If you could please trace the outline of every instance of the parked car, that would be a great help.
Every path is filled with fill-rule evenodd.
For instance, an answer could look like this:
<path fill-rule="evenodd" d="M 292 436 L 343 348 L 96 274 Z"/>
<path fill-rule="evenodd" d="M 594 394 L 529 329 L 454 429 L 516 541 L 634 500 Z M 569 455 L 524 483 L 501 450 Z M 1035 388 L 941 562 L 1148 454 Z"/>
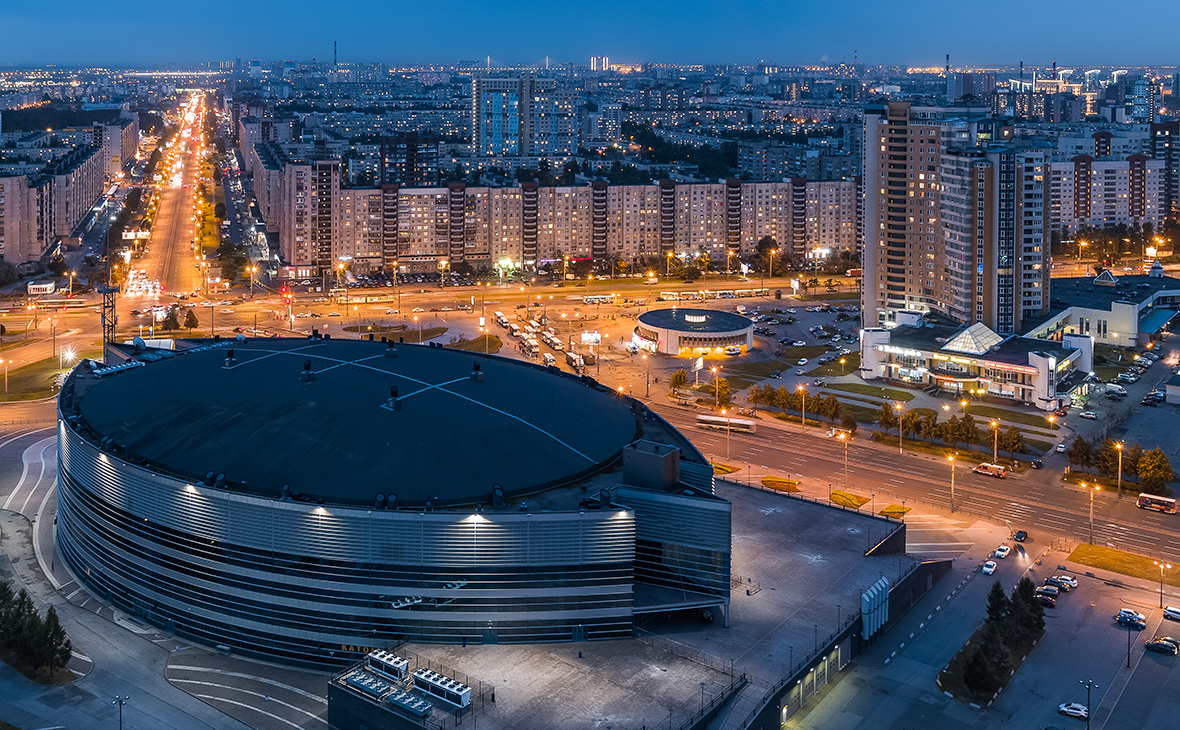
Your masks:
<path fill-rule="evenodd" d="M 1098 416 L 1096 412 L 1092 411 L 1083 411 L 1080 415 L 1081 418 L 1091 420 L 1098 420 Z"/>
<path fill-rule="evenodd" d="M 1043 463 L 1041 459 L 1034 459 L 1030 461 L 1030 468 L 1035 469 L 1039 469 L 1043 468 Z"/>
<path fill-rule="evenodd" d="M 1172 644 L 1174 646 L 1178 649 L 1180 649 L 1180 640 L 1174 637 L 1166 636 L 1157 636 L 1153 639 L 1156 641 L 1160 641 Z"/>
<path fill-rule="evenodd" d="M 1062 591 L 1068 592 L 1072 590 L 1072 587 L 1066 582 L 1055 576 L 1052 576 L 1045 579 L 1044 584 L 1048 587 L 1053 587 Z"/>
<path fill-rule="evenodd" d="M 1078 718 L 1085 719 L 1089 717 L 1089 711 L 1087 707 L 1077 703 L 1062 703 L 1058 709 L 1059 713 L 1065 715 Z"/>
<path fill-rule="evenodd" d="M 1117 624 L 1136 630 L 1144 630 L 1146 627 L 1146 622 L 1133 616 L 1125 615 L 1122 616 L 1116 615 L 1115 619 Z"/>
<path fill-rule="evenodd" d="M 987 575 L 992 575 L 995 571 L 997 567 L 997 562 L 989 560 L 983 564 L 982 569 L 982 574 Z"/>
<path fill-rule="evenodd" d="M 1116 619 L 1120 617 L 1129 617 L 1146 622 L 1146 617 L 1143 613 L 1130 609 L 1125 608 L 1120 610 L 1115 616 Z"/>
<path fill-rule="evenodd" d="M 1050 585 L 1044 585 L 1036 589 L 1035 594 L 1039 596 L 1047 596 L 1056 599 L 1060 596 L 1060 592 L 1057 587 Z"/>
<path fill-rule="evenodd" d="M 1146 649 L 1170 655 L 1176 655 L 1178 650 L 1176 644 L 1158 639 L 1154 639 L 1145 642 Z"/>
<path fill-rule="evenodd" d="M 1037 600 L 1046 608 L 1056 608 L 1056 600 L 1054 597 L 1044 594 L 1038 593 L 1036 596 Z"/>
<path fill-rule="evenodd" d="M 1077 588 L 1079 584 L 1078 580 L 1074 577 L 1067 575 L 1061 574 L 1059 575 L 1051 576 L 1051 578 L 1067 586 L 1071 590 Z M 1053 585 L 1057 585 L 1057 583 L 1053 583 Z"/>
<path fill-rule="evenodd" d="M 1164 618 L 1175 621 L 1180 621 L 1180 607 L 1169 606 L 1164 608 Z"/>

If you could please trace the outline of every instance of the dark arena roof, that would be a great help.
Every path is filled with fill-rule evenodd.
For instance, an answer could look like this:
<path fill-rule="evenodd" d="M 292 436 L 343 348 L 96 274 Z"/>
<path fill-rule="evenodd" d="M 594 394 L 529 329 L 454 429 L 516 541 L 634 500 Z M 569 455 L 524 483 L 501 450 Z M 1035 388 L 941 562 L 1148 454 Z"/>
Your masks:
<path fill-rule="evenodd" d="M 647 311 L 639 316 L 639 322 L 652 327 L 688 332 L 707 333 L 735 332 L 752 326 L 752 321 L 746 317 L 731 313 L 716 310 L 672 308 Z"/>
<path fill-rule="evenodd" d="M 646 408 L 594 382 L 518 361 L 426 346 L 398 345 L 391 356 L 385 343 L 356 340 L 258 339 L 176 351 L 147 351 L 148 363 L 98 377 L 83 364 L 62 391 L 62 415 L 79 415 L 82 432 L 96 444 L 109 436 L 113 455 L 200 484 L 209 472 L 224 473 L 228 489 L 282 498 L 285 484 L 291 498 L 329 503 L 374 504 L 378 494 L 388 495 L 389 507 L 466 504 L 489 501 L 497 484 L 511 497 L 569 483 L 604 467 L 641 434 Z M 396 409 L 389 408 L 391 385 L 397 387 Z M 304 380 L 304 364 L 309 362 L 312 376 Z M 477 362 L 482 380 L 472 376 Z M 236 361 L 226 363 L 230 347 Z M 203 344 L 179 341 L 179 347 Z"/>

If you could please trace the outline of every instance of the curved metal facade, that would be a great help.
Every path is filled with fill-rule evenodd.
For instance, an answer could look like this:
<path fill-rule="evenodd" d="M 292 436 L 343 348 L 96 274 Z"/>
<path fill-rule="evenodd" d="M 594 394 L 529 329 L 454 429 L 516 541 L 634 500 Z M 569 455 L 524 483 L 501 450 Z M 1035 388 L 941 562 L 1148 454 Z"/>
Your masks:
<path fill-rule="evenodd" d="M 576 512 L 398 512 L 273 500 L 192 484 L 122 460 L 89 443 L 67 420 L 59 420 L 58 551 L 85 587 L 118 607 L 179 636 L 243 653 L 304 665 L 345 664 L 368 649 L 401 639 L 454 643 L 560 641 L 631 637 L 635 546 L 635 514 L 628 509 Z"/>

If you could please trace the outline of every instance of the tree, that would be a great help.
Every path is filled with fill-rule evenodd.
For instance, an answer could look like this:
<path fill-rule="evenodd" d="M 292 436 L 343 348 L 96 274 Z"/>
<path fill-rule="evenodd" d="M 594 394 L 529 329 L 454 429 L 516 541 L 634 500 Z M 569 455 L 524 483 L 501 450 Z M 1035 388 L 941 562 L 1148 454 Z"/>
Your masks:
<path fill-rule="evenodd" d="M 1095 457 L 1094 461 L 1099 473 L 1104 476 L 1113 478 L 1117 476 L 1119 467 L 1119 450 L 1113 440 L 1109 439 L 1105 439 L 1102 444 Z"/>
<path fill-rule="evenodd" d="M 722 406 L 726 406 L 730 404 L 731 400 L 731 390 L 727 379 L 723 377 L 718 376 L 715 381 L 715 388 L 716 402 Z"/>
<path fill-rule="evenodd" d="M 169 331 L 175 330 L 181 327 L 175 307 L 169 309 L 167 314 L 164 319 L 162 324 L 163 328 Z"/>
<path fill-rule="evenodd" d="M 983 652 L 994 676 L 999 684 L 1005 676 L 1010 674 L 1011 670 L 1010 655 L 1004 643 L 1000 623 L 988 621 L 985 625 L 983 633 L 980 639 L 980 648 Z"/>
<path fill-rule="evenodd" d="M 688 375 L 685 369 L 678 369 L 677 371 L 673 372 L 670 378 L 670 386 L 673 392 L 678 390 L 687 386 L 688 382 Z"/>
<path fill-rule="evenodd" d="M 1043 607 L 1035 595 L 1036 588 L 1031 579 L 1025 576 L 1019 582 L 1014 589 L 1011 596 L 1011 610 L 1007 634 L 1009 646 L 1014 647 L 1021 646 L 1044 631 L 1044 620 Z"/>
<path fill-rule="evenodd" d="M 1122 462 L 1123 474 L 1129 477 L 1137 477 L 1140 462 L 1144 453 L 1143 449 L 1138 443 L 1134 443 L 1131 447 L 1125 449 Z"/>
<path fill-rule="evenodd" d="M 1093 456 L 1093 450 L 1091 444 L 1080 436 L 1075 436 L 1070 445 L 1067 455 L 1071 465 L 1085 468 L 1091 464 Z"/>
<path fill-rule="evenodd" d="M 1154 494 L 1166 494 L 1168 490 L 1167 484 L 1175 478 L 1174 472 L 1169 460 L 1162 450 L 1158 447 L 1144 453 L 1138 464 L 1138 472 L 1142 491 Z"/>
<path fill-rule="evenodd" d="M 220 183 L 222 179 L 222 175 L 220 167 L 218 165 L 214 165 L 213 168 L 212 177 L 215 183 Z"/>
<path fill-rule="evenodd" d="M 183 325 L 187 329 L 191 331 L 199 326 L 199 320 L 194 310 L 190 308 L 186 312 Z"/>
<path fill-rule="evenodd" d="M 940 425 L 937 417 L 937 413 L 929 412 L 922 415 L 918 434 L 921 438 L 929 440 L 940 436 Z"/>
<path fill-rule="evenodd" d="M 1001 433 L 998 438 L 998 444 L 999 448 L 1013 455 L 1023 451 L 1025 446 L 1023 436 L 1019 429 L 1014 426 L 1009 426 L 1006 430 Z"/>
<path fill-rule="evenodd" d="M 46 667 L 51 675 L 59 668 L 65 668 L 72 656 L 72 645 L 65 631 L 60 624 L 55 607 L 49 606 L 42 628 L 42 635 L 39 644 L 41 654 L 35 666 Z"/>
<path fill-rule="evenodd" d="M 960 435 L 965 443 L 970 444 L 980 443 L 981 438 L 981 432 L 977 425 L 974 417 L 970 414 L 964 414 L 960 420 Z"/>
<path fill-rule="evenodd" d="M 878 413 L 877 422 L 884 431 L 886 432 L 899 425 L 899 420 L 893 408 L 890 404 L 886 403 L 881 405 L 880 409 Z"/>
<path fill-rule="evenodd" d="M 219 219 L 224 219 L 226 216 L 226 205 L 222 202 L 217 202 L 214 207 L 214 216 Z"/>
<path fill-rule="evenodd" d="M 47 265 L 47 269 L 56 276 L 63 276 L 68 269 L 68 266 L 64 259 L 60 257 L 53 257 Z"/>
<path fill-rule="evenodd" d="M 850 413 L 844 413 L 841 417 L 841 426 L 851 434 L 855 434 L 857 430 L 858 424 L 856 418 Z"/>
<path fill-rule="evenodd" d="M 983 645 L 976 647 L 964 665 L 962 680 L 967 689 L 977 695 L 987 695 L 995 692 L 1000 687 L 995 674 L 989 663 Z"/>
<path fill-rule="evenodd" d="M 957 416 L 951 416 L 948 420 L 942 423 L 939 430 L 941 437 L 945 443 L 957 444 L 963 440 L 963 427 L 962 422 Z"/>
<path fill-rule="evenodd" d="M 920 411 L 915 410 L 911 410 L 904 413 L 901 419 L 900 426 L 901 431 L 907 436 L 912 437 L 917 436 L 920 432 L 923 415 Z"/>
<path fill-rule="evenodd" d="M 1011 612 L 1011 602 L 998 581 L 994 581 L 987 598 L 987 622 L 1003 626 L 1007 621 Z"/>

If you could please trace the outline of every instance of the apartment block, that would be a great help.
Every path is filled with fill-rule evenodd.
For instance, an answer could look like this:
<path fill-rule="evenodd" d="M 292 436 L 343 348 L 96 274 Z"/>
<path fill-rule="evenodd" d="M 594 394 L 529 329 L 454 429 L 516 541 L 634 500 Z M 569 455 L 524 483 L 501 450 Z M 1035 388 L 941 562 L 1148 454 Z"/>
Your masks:
<path fill-rule="evenodd" d="M 1158 229 L 1164 215 L 1164 193 L 1166 189 L 1165 161 L 1148 157 L 1142 154 L 1134 154 L 1122 159 L 1113 156 L 1098 158 L 1088 155 L 1079 155 L 1067 160 L 1055 160 L 1049 164 L 1051 228 L 1067 235 L 1081 226 L 1102 227 L 1120 224 L 1133 225 L 1149 224 Z"/>
<path fill-rule="evenodd" d="M 887 105 L 866 107 L 864 118 L 863 200 L 863 270 L 862 315 L 866 327 L 893 321 L 896 311 L 946 312 L 951 296 L 941 216 L 941 158 L 949 147 L 974 147 L 981 142 L 1011 138 L 1011 128 L 1002 120 L 990 116 L 988 107 L 915 107 L 907 102 L 891 102 Z"/>
<path fill-rule="evenodd" d="M 575 92 L 558 87 L 556 80 L 539 78 L 530 73 L 506 78 L 479 77 L 473 78 L 472 111 L 472 155 L 569 156 L 577 152 L 577 96 Z"/>
<path fill-rule="evenodd" d="M 21 263 L 39 258 L 42 251 L 37 233 L 37 196 L 35 188 L 30 187 L 26 175 L 13 173 L 0 168 L 0 255 L 7 261 L 14 263 Z"/>
<path fill-rule="evenodd" d="M 277 178 L 279 192 L 267 191 L 278 224 L 281 256 L 295 266 L 330 267 L 347 256 L 360 271 L 399 266 L 406 270 L 434 271 L 440 260 L 486 265 L 507 259 L 518 266 L 537 267 L 564 259 L 620 260 L 635 266 L 658 265 L 667 253 L 705 255 L 723 268 L 728 257 L 753 255 L 762 237 L 773 236 L 785 254 L 826 256 L 856 249 L 857 181 L 797 181 L 782 183 L 743 183 L 737 179 L 715 184 L 678 184 L 667 181 L 652 185 L 613 186 L 600 181 L 587 186 L 545 187 L 530 182 L 514 188 L 491 188 L 452 183 L 445 187 L 411 187 L 343 188 L 329 178 L 340 169 L 338 160 L 289 160 L 275 177 L 263 153 L 256 156 L 255 189 Z"/>
<path fill-rule="evenodd" d="M 936 273 L 946 283 L 939 313 L 965 326 L 980 322 L 997 333 L 1010 334 L 1021 331 L 1023 325 L 1037 321 L 1049 310 L 1048 222 L 1046 212 L 1047 169 L 1051 151 L 1047 144 L 1005 144 L 950 148 L 942 155 L 940 212 L 944 270 Z M 927 250 L 925 265 L 927 272 L 935 268 L 938 256 Z"/>

